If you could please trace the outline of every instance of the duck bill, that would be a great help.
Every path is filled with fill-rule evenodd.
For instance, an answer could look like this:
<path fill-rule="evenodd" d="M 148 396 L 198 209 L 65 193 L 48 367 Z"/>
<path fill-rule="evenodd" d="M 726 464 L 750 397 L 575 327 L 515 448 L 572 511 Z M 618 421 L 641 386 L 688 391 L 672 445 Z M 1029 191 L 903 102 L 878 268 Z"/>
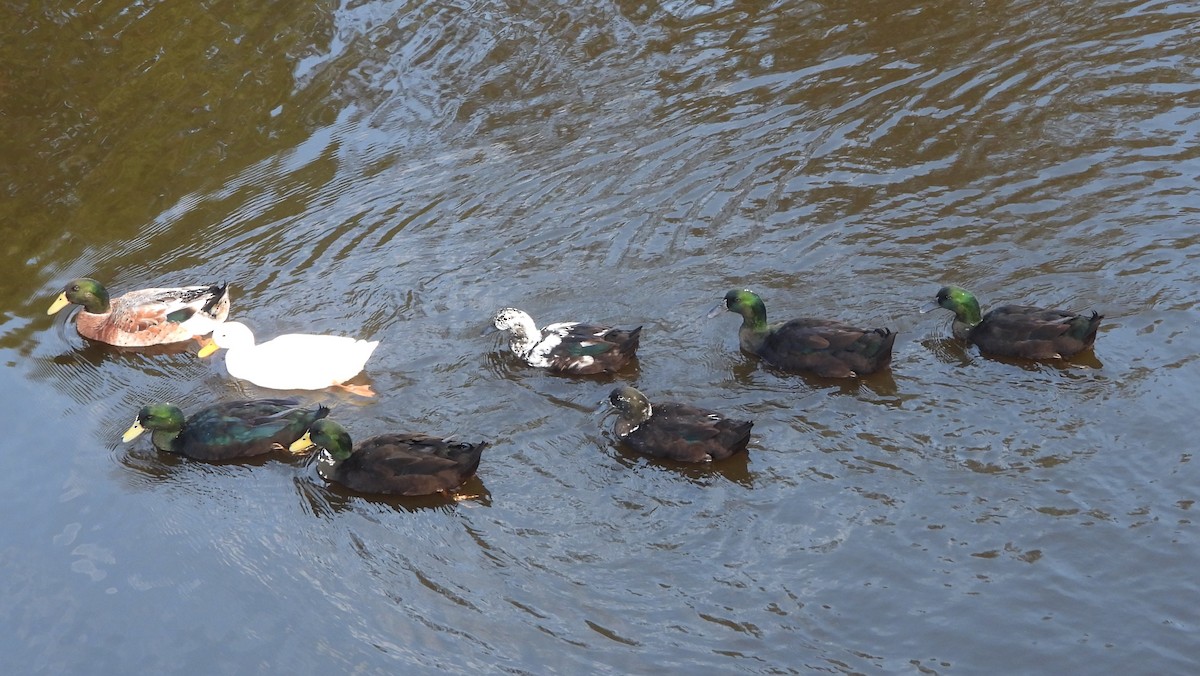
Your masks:
<path fill-rule="evenodd" d="M 927 303 L 920 307 L 919 312 L 922 314 L 924 314 L 934 310 L 940 309 L 940 306 L 936 300 L 934 300 Z"/>
<path fill-rule="evenodd" d="M 145 430 L 139 420 L 135 420 L 132 426 L 123 434 L 122 439 L 123 443 L 128 443 L 142 434 Z"/>
<path fill-rule="evenodd" d="M 489 335 L 498 331 L 497 327 L 489 323 L 480 331 L 479 335 L 480 337 L 484 336 Z"/>
<path fill-rule="evenodd" d="M 309 432 L 305 432 L 305 434 L 299 439 L 294 442 L 288 447 L 288 451 L 294 454 L 302 454 L 315 446 L 315 445 L 311 440 Z"/>
<path fill-rule="evenodd" d="M 66 292 L 62 292 L 47 310 L 47 315 L 51 315 L 55 314 L 71 303 L 67 298 Z"/>
<path fill-rule="evenodd" d="M 215 343 L 217 342 L 209 340 L 200 349 L 197 354 L 198 357 L 203 359 L 211 355 L 221 347 Z"/>
<path fill-rule="evenodd" d="M 710 310 L 707 314 L 707 318 L 713 318 L 724 312 L 728 309 L 724 300 Z"/>
<path fill-rule="evenodd" d="M 596 419 L 603 419 L 613 412 L 615 409 L 608 396 L 606 396 L 599 401 L 591 411 L 591 416 Z"/>

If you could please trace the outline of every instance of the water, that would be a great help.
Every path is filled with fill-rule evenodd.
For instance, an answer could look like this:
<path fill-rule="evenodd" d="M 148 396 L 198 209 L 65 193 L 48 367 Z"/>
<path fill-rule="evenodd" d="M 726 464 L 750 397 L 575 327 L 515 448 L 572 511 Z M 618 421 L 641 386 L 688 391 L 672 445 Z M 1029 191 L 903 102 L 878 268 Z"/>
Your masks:
<path fill-rule="evenodd" d="M 20 673 L 678 672 L 1181 673 L 1196 672 L 1196 472 L 1188 424 L 1197 394 L 1195 343 L 1200 225 L 1200 9 L 1184 3 L 859 4 L 845 9 L 806 3 L 409 3 L 392 2 L 234 7 L 225 3 L 112 3 L 19 10 L 0 39 L 3 265 L 0 281 L 6 472 L 0 499 L 7 521 L 0 547 L 0 652 Z M 127 288 L 230 280 L 236 316 L 265 337 L 288 331 L 332 332 L 383 341 L 367 369 L 376 399 L 313 392 L 356 437 L 407 429 L 493 442 L 461 502 L 369 500 L 326 486 L 311 466 L 278 458 L 217 467 L 156 454 L 146 441 L 119 443 L 140 404 L 166 398 L 191 411 L 217 399 L 269 395 L 184 350 L 122 351 L 88 344 L 45 309 L 67 280 L 85 274 Z M 773 318 L 817 314 L 900 330 L 892 372 L 848 384 L 777 374 L 737 351 L 735 316 L 703 317 L 734 286 L 759 290 Z M 595 408 L 614 383 L 628 380 L 655 399 L 681 399 L 756 420 L 749 457 L 702 470 L 662 466 L 619 449 Z M 990 360 L 949 340 L 949 313 L 916 313 L 948 281 L 972 288 L 985 306 L 1016 301 L 1105 313 L 1095 352 L 1061 365 Z M 638 365 L 618 379 L 554 377 L 522 367 L 494 339 L 477 335 L 493 309 L 520 306 L 542 323 L 579 318 L 646 327 Z"/>

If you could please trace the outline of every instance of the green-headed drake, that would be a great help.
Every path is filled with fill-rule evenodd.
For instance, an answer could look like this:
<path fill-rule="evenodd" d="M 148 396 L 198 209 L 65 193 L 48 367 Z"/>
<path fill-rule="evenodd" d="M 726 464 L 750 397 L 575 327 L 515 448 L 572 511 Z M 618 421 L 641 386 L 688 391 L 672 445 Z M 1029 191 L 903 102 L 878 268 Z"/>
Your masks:
<path fill-rule="evenodd" d="M 158 450 L 183 455 L 197 460 L 219 461 L 256 456 L 283 449 L 302 437 L 311 424 L 327 415 L 329 410 L 326 406 L 301 407 L 298 401 L 290 399 L 260 399 L 219 403 L 205 408 L 185 420 L 183 412 L 174 404 L 164 403 L 147 405 L 140 410 L 133 424 L 123 435 L 123 442 L 130 442 L 146 430 L 150 430 L 152 443 Z"/>
<path fill-rule="evenodd" d="M 316 420 L 302 438 L 290 445 L 291 453 L 303 453 L 314 447 L 322 449 L 317 469 L 322 477 L 359 493 L 416 496 L 438 493 L 447 494 L 475 474 L 487 443 L 457 443 L 424 434 L 386 434 L 372 437 L 355 446 L 346 430 L 334 420 Z"/>
<path fill-rule="evenodd" d="M 721 460 L 746 450 L 753 422 L 728 418 L 717 412 L 681 403 L 667 402 L 653 404 L 637 389 L 626 386 L 613 389 L 609 396 L 609 402 L 620 414 L 613 430 L 619 439 L 636 451 L 652 457 L 692 463 Z"/>
<path fill-rule="evenodd" d="M 103 284 L 92 278 L 80 278 L 69 282 L 46 313 L 55 314 L 70 303 L 84 307 L 76 316 L 76 326 L 79 333 L 86 338 L 113 345 L 141 347 L 161 344 L 181 342 L 210 333 L 215 326 L 227 318 L 231 306 L 227 284 L 165 288 L 151 288 L 132 291 L 112 300 Z"/>
<path fill-rule="evenodd" d="M 927 307 L 926 311 L 940 306 L 953 312 L 955 316 L 952 327 L 955 338 L 977 345 L 983 353 L 1032 359 L 1049 359 L 1070 357 L 1093 345 L 1103 316 L 1094 311 L 1088 316 L 1065 311 L 1028 306 L 1007 305 L 995 308 L 982 317 L 979 303 L 973 294 L 958 286 L 948 285 L 938 291 L 934 305 Z"/>
<path fill-rule="evenodd" d="M 725 295 L 724 300 L 708 314 L 712 318 L 724 310 L 740 314 L 743 320 L 739 333 L 741 349 L 758 356 L 771 365 L 792 372 L 810 372 L 823 377 L 851 377 L 869 374 L 885 368 L 890 364 L 896 333 L 886 328 L 865 329 L 828 319 L 800 318 L 768 325 L 765 306 L 759 295 L 747 290 L 731 290 Z"/>

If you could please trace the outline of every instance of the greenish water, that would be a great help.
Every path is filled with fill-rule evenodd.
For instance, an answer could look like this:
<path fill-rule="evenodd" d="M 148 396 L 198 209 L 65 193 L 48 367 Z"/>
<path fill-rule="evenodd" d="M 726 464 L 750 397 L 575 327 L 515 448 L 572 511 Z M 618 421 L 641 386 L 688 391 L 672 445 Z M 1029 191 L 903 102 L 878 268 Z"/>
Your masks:
<path fill-rule="evenodd" d="M 1196 485 L 1190 426 L 1198 390 L 1195 330 L 1200 279 L 1200 8 L 1171 3 L 870 3 L 843 8 L 806 3 L 391 3 L 99 3 L 16 8 L 0 34 L 0 251 L 0 378 L 6 435 L 0 549 L 0 654 L 21 673 L 602 673 L 673 672 L 1190 673 L 1200 667 L 1195 638 Z M 67 280 L 88 274 L 123 289 L 228 280 L 234 289 L 233 315 L 264 337 L 291 331 L 333 332 L 383 341 L 366 370 L 376 399 L 314 392 L 356 436 L 416 430 L 493 442 L 463 502 L 368 500 L 327 487 L 311 466 L 278 459 L 214 466 L 158 455 L 146 441 L 119 443 L 140 404 L 165 398 L 190 411 L 216 400 L 269 394 L 182 350 L 124 351 L 88 343 L 45 309 Z M 682 399 L 756 421 L 749 456 L 707 469 L 667 468 L 620 450 L 596 408 L 615 380 L 555 377 L 525 368 L 479 330 L 496 307 L 519 305 L 542 323 L 580 318 L 646 328 L 631 382 L 654 399 Z M 735 317 L 703 318 L 729 287 L 759 290 L 773 319 L 816 314 L 899 330 L 891 372 L 848 384 L 781 375 L 738 353 Z M 948 281 L 971 287 L 986 306 L 1017 301 L 1105 313 L 1095 352 L 1061 365 L 995 361 L 951 342 L 948 313 L 916 313 Z"/>

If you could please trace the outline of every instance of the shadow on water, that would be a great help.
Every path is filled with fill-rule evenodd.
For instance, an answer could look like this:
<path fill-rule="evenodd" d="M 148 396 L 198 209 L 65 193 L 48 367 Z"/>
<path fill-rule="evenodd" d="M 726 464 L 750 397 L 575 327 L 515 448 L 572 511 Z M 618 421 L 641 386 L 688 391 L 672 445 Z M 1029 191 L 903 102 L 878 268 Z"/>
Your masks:
<path fill-rule="evenodd" d="M 85 364 L 96 369 L 109 362 L 113 362 L 136 366 L 155 362 L 161 357 L 187 355 L 197 359 L 198 345 L 193 341 L 140 347 L 115 346 L 84 339 L 84 345 L 52 357 L 53 362 L 60 365 Z"/>
<path fill-rule="evenodd" d="M 615 458 L 624 469 L 636 471 L 646 468 L 657 468 L 685 478 L 689 482 L 701 487 L 713 486 L 715 478 L 720 477 L 734 484 L 747 488 L 754 488 L 754 476 L 750 469 L 750 460 L 749 453 L 753 453 L 754 440 L 752 435 L 749 452 L 738 453 L 723 460 L 705 463 L 685 463 L 667 459 L 653 458 L 637 453 L 615 438 L 610 431 L 606 430 L 603 435 L 607 440 Z"/>
<path fill-rule="evenodd" d="M 399 512 L 413 513 L 429 510 L 448 511 L 461 504 L 470 504 L 489 508 L 492 504 L 491 494 L 477 475 L 470 478 L 450 494 L 435 494 L 423 496 L 398 496 L 362 494 L 345 488 L 334 482 L 325 482 L 312 468 L 312 463 L 308 463 L 305 470 L 294 479 L 296 489 L 308 511 L 315 516 L 324 516 L 342 512 L 354 511 L 356 506 L 364 503 L 389 507 Z"/>
<path fill-rule="evenodd" d="M 1033 360 L 999 355 L 982 354 L 976 347 L 967 347 L 962 341 L 952 338 L 927 338 L 918 342 L 933 354 L 938 361 L 951 365 L 968 366 L 981 359 L 1015 366 L 1025 371 L 1040 372 L 1049 369 L 1068 372 L 1074 369 L 1098 370 L 1103 368 L 1103 364 L 1095 354 L 1093 349 L 1088 349 L 1064 359 Z"/>
<path fill-rule="evenodd" d="M 302 467 L 305 461 L 282 451 L 243 458 L 218 461 L 201 461 L 177 454 L 156 450 L 150 442 L 146 433 L 134 441 L 117 447 L 118 461 L 123 467 L 150 481 L 133 481 L 130 485 L 145 485 L 149 483 L 176 483 L 182 481 L 190 483 L 197 473 L 213 472 L 220 473 L 227 470 L 220 469 L 237 467 L 254 468 L 277 463 Z"/>
<path fill-rule="evenodd" d="M 509 350 L 507 341 L 497 343 L 494 349 L 486 353 L 488 371 L 503 380 L 515 380 L 528 377 L 532 374 L 541 374 L 573 383 L 607 383 L 622 380 L 635 380 L 640 374 L 639 360 L 636 356 L 616 372 L 607 372 L 592 374 L 551 373 L 545 369 L 529 366 Z"/>
<path fill-rule="evenodd" d="M 828 378 L 809 373 L 795 373 L 781 369 L 766 363 L 754 355 L 742 352 L 741 356 L 743 360 L 734 364 L 732 374 L 735 382 L 741 386 L 756 389 L 778 386 L 782 388 L 832 393 L 848 396 L 856 396 L 868 392 L 882 398 L 893 398 L 900 393 L 899 387 L 892 373 L 892 369 L 888 368 L 866 375 L 847 378 Z"/>

